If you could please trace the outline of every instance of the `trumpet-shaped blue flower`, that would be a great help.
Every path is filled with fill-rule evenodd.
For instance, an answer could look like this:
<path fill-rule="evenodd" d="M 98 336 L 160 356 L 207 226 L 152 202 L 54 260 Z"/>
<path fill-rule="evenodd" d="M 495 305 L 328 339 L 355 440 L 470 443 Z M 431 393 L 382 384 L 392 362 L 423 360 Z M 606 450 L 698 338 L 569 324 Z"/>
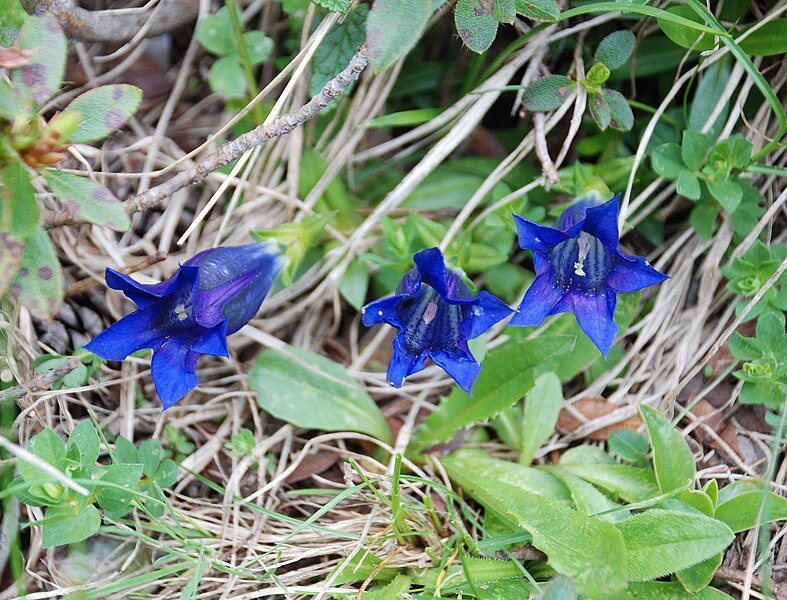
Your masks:
<path fill-rule="evenodd" d="M 185 262 L 170 280 L 151 285 L 141 284 L 128 276 L 108 268 L 105 274 L 109 288 L 120 290 L 140 308 L 111 326 L 86 345 L 86 349 L 107 360 L 120 361 L 139 349 L 154 349 L 151 367 L 153 380 L 165 410 L 177 402 L 199 383 L 196 368 L 199 355 L 228 356 L 226 337 L 238 330 L 254 316 L 283 266 L 284 261 L 277 251 L 275 242 L 265 242 L 236 247 L 221 247 L 203 251 Z"/>
<path fill-rule="evenodd" d="M 414 255 L 415 268 L 402 279 L 394 296 L 367 304 L 363 309 L 363 323 L 368 326 L 385 322 L 399 330 L 393 343 L 394 352 L 389 364 L 387 375 L 388 383 L 399 388 L 406 377 L 423 369 L 429 357 L 447 373 L 469 394 L 482 367 L 468 349 L 467 340 L 478 337 L 513 311 L 502 301 L 485 290 L 473 297 L 459 276 L 446 268 L 443 255 L 438 248 L 430 248 Z"/>
<path fill-rule="evenodd" d="M 599 203 L 595 197 L 581 199 L 568 208 L 560 218 L 560 229 L 540 225 L 514 214 L 520 247 L 532 250 L 536 277 L 509 324 L 515 326 L 540 326 L 548 316 L 564 312 L 574 312 L 580 327 L 606 358 L 618 329 L 613 318 L 618 294 L 632 292 L 663 282 L 668 276 L 656 270 L 643 258 L 620 253 L 618 225 L 619 195 L 607 202 Z"/>

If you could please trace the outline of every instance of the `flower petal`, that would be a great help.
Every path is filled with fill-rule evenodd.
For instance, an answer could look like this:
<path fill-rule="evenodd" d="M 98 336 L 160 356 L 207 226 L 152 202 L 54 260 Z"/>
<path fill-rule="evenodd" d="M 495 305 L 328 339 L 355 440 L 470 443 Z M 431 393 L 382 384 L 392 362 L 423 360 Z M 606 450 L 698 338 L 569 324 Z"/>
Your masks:
<path fill-rule="evenodd" d="M 461 342 L 455 350 L 449 351 L 442 351 L 431 353 L 432 360 L 454 379 L 467 394 L 471 394 L 472 388 L 481 370 L 481 366 L 474 358 L 467 347 L 467 343 Z"/>
<path fill-rule="evenodd" d="M 567 293 L 558 285 L 553 270 L 550 268 L 537 276 L 527 291 L 517 310 L 509 323 L 512 326 L 540 326 L 548 316 L 557 312 L 563 312 L 553 310 Z"/>
<path fill-rule="evenodd" d="M 198 354 L 190 350 L 191 340 L 185 336 L 174 336 L 169 338 L 154 351 L 151 367 L 152 377 L 165 411 L 181 399 L 198 384 L 199 379 L 196 373 Z"/>
<path fill-rule="evenodd" d="M 620 255 L 621 259 L 609 275 L 607 279 L 607 285 L 618 293 L 627 293 L 636 291 L 663 282 L 670 277 L 660 272 L 651 266 L 644 257 L 636 257 L 625 255 Z"/>
<path fill-rule="evenodd" d="M 191 346 L 191 351 L 201 354 L 206 354 L 216 356 L 228 357 L 229 353 L 226 340 L 227 334 L 227 321 L 225 320 L 216 326 L 207 330 L 204 334 L 197 338 Z"/>
<path fill-rule="evenodd" d="M 144 348 L 154 348 L 156 339 L 161 335 L 151 330 L 156 314 L 155 308 L 149 308 L 133 312 L 115 323 L 105 330 L 83 347 L 89 351 L 106 360 L 117 361 L 122 361 L 130 354 Z"/>
<path fill-rule="evenodd" d="M 416 355 L 407 349 L 404 343 L 404 334 L 399 334 L 394 340 L 393 346 L 394 350 L 388 367 L 387 376 L 388 383 L 393 386 L 399 388 L 403 385 L 404 379 L 412 374 L 423 370 L 427 356 L 425 352 L 420 352 Z"/>
<path fill-rule="evenodd" d="M 414 261 L 421 276 L 422 281 L 430 286 L 446 299 L 449 296 L 447 279 L 448 275 L 443 255 L 439 248 L 434 247 L 419 252 L 414 255 Z"/>
<path fill-rule="evenodd" d="M 398 294 L 393 296 L 374 301 L 366 305 L 362 309 L 362 320 L 364 325 L 368 327 L 377 324 L 386 323 L 401 329 L 403 326 L 396 314 L 396 310 L 400 302 L 411 296 L 410 294 Z"/>
<path fill-rule="evenodd" d="M 524 249 L 529 249 L 535 253 L 546 255 L 552 247 L 568 239 L 566 233 L 554 228 L 538 224 L 524 218 L 516 214 L 513 214 L 517 230 L 519 246 Z"/>
<path fill-rule="evenodd" d="M 571 293 L 570 298 L 573 303 L 573 311 L 582 330 L 597 347 L 606 359 L 618 330 L 618 326 L 613 320 L 617 297 L 613 291 L 594 294 L 580 293 Z"/>
<path fill-rule="evenodd" d="M 597 206 L 586 208 L 586 216 L 582 230 L 599 239 L 606 248 L 611 251 L 619 251 L 619 231 L 618 227 L 619 207 L 619 203 L 620 193 L 608 201 Z"/>
<path fill-rule="evenodd" d="M 461 324 L 461 336 L 465 339 L 472 339 L 481 335 L 497 323 L 509 316 L 513 311 L 507 304 L 486 290 L 482 290 L 478 295 L 469 310 L 469 317 Z"/>
<path fill-rule="evenodd" d="M 156 284 L 141 284 L 129 276 L 107 267 L 105 274 L 107 284 L 110 288 L 122 291 L 130 299 L 141 309 L 146 308 L 165 296 L 177 290 L 183 285 L 191 285 L 196 279 L 197 273 L 196 269 L 184 272 L 182 267 L 174 277 Z"/>

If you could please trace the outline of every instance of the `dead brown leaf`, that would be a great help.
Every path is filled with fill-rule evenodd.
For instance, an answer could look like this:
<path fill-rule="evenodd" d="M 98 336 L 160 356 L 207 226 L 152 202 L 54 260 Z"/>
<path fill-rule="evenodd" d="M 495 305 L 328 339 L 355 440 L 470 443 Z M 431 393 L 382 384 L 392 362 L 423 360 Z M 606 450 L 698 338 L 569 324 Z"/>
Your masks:
<path fill-rule="evenodd" d="M 564 434 L 570 434 L 586 423 L 606 416 L 620 409 L 621 405 L 615 405 L 600 397 L 588 397 L 579 400 L 572 404 L 573 408 L 586 418 L 582 420 L 579 419 L 567 409 L 562 409 L 557 419 L 557 429 Z M 625 428 L 635 429 L 641 426 L 642 422 L 638 416 L 632 416 L 600 428 L 587 435 L 586 439 L 597 441 L 606 441 L 612 432 Z"/>

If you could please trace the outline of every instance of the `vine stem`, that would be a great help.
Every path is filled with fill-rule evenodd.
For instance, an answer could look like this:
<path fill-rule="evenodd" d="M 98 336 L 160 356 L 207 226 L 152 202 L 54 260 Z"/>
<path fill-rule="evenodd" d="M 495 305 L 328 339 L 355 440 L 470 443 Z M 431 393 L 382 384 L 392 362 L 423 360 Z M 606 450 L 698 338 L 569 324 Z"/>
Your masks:
<path fill-rule="evenodd" d="M 367 48 L 362 45 L 344 70 L 328 82 L 309 102 L 292 112 L 284 115 L 266 125 L 262 125 L 229 142 L 210 154 L 193 167 L 176 175 L 170 179 L 130 198 L 123 202 L 124 209 L 131 214 L 157 207 L 173 194 L 183 188 L 202 181 L 211 173 L 227 165 L 255 146 L 260 146 L 270 140 L 289 133 L 313 118 L 344 93 L 351 84 L 357 80 L 368 65 Z M 88 222 L 69 211 L 48 212 L 42 220 L 46 229 L 64 226 L 84 224 Z"/>

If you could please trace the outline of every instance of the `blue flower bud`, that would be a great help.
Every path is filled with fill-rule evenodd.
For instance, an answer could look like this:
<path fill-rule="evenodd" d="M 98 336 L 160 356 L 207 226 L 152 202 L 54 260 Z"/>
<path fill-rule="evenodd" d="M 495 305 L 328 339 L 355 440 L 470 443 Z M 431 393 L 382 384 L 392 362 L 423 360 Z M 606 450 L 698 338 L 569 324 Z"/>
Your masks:
<path fill-rule="evenodd" d="M 118 321 L 85 345 L 86 349 L 107 360 L 121 360 L 141 349 L 149 348 L 154 350 L 151 367 L 153 380 L 165 410 L 177 402 L 199 383 L 196 368 L 199 355 L 229 356 L 225 337 L 237 331 L 255 315 L 285 262 L 272 241 L 237 247 L 219 247 L 201 252 L 184 263 L 170 280 L 152 285 L 141 284 L 130 277 L 111 269 L 106 270 L 106 280 L 110 288 L 123 291 L 140 309 Z"/>

